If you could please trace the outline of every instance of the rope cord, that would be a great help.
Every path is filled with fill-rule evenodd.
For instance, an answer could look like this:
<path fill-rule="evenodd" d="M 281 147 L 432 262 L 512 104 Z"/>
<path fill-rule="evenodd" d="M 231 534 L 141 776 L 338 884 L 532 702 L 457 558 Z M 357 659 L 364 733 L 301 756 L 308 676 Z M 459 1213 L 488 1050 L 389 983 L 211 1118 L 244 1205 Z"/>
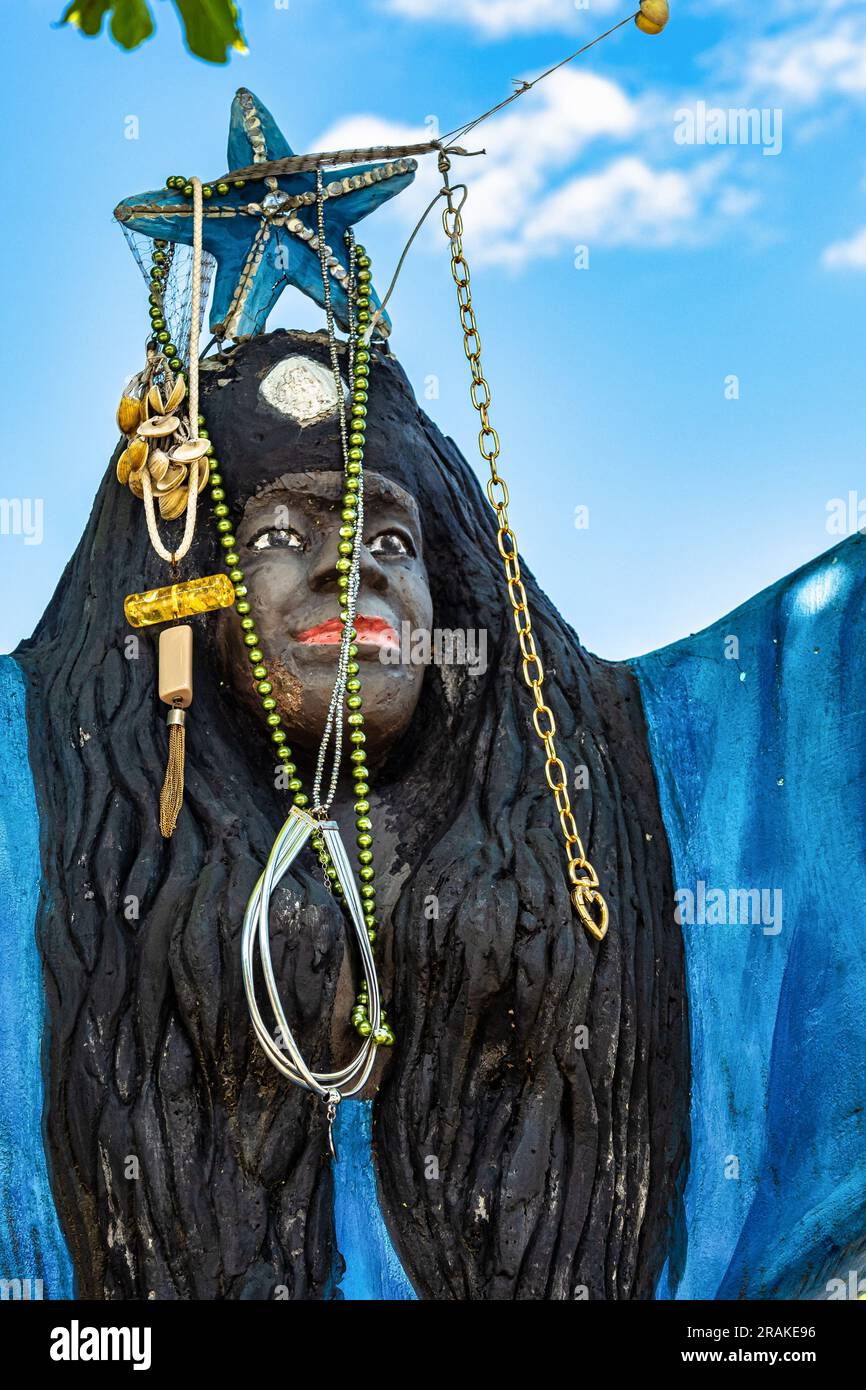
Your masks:
<path fill-rule="evenodd" d="M 203 203 L 201 179 L 192 178 L 193 196 L 193 258 L 189 347 L 189 380 L 188 384 L 190 439 L 198 440 L 199 388 L 199 356 L 200 334 Z M 190 470 L 184 534 L 176 552 L 169 552 L 161 541 L 156 520 L 152 487 L 148 471 L 144 469 L 142 475 L 142 487 L 148 533 L 154 549 L 161 558 L 174 566 L 186 556 L 191 546 L 194 534 L 198 499 L 199 463 L 193 460 Z"/>

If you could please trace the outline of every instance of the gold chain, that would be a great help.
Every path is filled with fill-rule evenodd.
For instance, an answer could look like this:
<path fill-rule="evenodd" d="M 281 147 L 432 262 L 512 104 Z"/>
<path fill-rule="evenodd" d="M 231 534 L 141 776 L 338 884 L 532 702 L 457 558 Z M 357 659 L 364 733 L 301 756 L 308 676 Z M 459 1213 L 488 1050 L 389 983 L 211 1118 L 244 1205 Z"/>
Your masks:
<path fill-rule="evenodd" d="M 521 654 L 524 679 L 534 698 L 533 726 L 546 751 L 545 776 L 555 800 L 566 849 L 572 902 L 584 927 L 597 939 L 602 941 L 608 928 L 609 910 L 600 889 L 598 876 L 586 857 L 572 812 L 565 769 L 555 749 L 556 721 L 542 694 L 544 672 L 533 634 L 527 597 L 522 580 L 516 537 L 508 521 L 509 490 L 496 465 L 500 450 L 499 436 L 489 421 L 490 389 L 481 367 L 481 343 L 472 302 L 469 267 L 463 253 L 461 209 L 467 193 L 464 185 L 461 204 L 455 208 L 452 188 L 447 179 L 448 160 L 444 153 L 438 163 L 445 180 L 443 192 L 448 204 L 442 214 L 443 227 L 450 241 L 452 274 L 456 285 L 465 352 L 471 368 L 472 378 L 469 396 L 480 417 L 479 450 L 491 469 L 486 491 L 497 518 L 497 545 L 502 559 Z"/>

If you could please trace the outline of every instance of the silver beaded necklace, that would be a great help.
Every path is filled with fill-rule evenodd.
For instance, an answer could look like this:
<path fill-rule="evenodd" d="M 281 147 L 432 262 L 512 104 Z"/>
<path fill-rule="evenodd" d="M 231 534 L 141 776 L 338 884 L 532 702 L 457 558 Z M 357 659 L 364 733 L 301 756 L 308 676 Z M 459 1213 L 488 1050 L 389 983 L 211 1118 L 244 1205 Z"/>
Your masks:
<path fill-rule="evenodd" d="M 361 473 L 357 495 L 356 525 L 341 617 L 343 621 L 336 676 L 318 754 L 312 797 L 312 813 L 294 805 L 275 840 L 266 866 L 249 899 L 244 918 L 242 936 L 242 964 L 244 985 L 254 1030 L 265 1053 L 276 1068 L 293 1083 L 318 1095 L 326 1103 L 330 1153 L 337 1158 L 332 1130 L 340 1100 L 360 1093 L 370 1076 L 382 1027 L 381 1000 L 372 946 L 359 893 L 337 823 L 327 817 L 337 789 L 342 755 L 346 690 L 360 583 L 360 559 L 364 525 L 363 477 Z M 315 1072 L 306 1064 L 290 1027 L 280 998 L 270 950 L 269 911 L 272 895 L 308 840 L 315 834 L 322 844 L 321 863 L 335 868 L 365 969 L 369 1030 L 354 1058 L 344 1067 L 331 1072 Z M 349 440 L 329 273 L 335 258 L 325 239 L 323 182 L 321 168 L 317 168 L 317 237 L 308 242 L 318 253 L 321 267 L 331 367 L 339 401 L 338 415 L 344 470 L 348 479 Z M 274 1041 L 261 1014 L 255 993 L 254 960 L 257 941 L 269 1001 L 279 1030 L 281 1045 Z M 348 316 L 347 376 L 350 396 L 354 388 L 357 333 L 352 312 Z M 356 253 L 353 233 L 348 232 L 349 272 L 346 289 L 350 306 L 356 294 Z M 326 793 L 322 791 L 330 749 L 331 767 Z"/>

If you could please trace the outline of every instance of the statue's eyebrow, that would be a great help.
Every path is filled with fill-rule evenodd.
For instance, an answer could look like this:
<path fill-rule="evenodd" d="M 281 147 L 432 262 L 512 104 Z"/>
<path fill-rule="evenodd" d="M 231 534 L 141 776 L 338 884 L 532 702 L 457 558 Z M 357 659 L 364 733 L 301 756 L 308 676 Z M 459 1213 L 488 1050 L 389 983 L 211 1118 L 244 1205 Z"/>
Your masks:
<path fill-rule="evenodd" d="M 274 494 L 289 496 L 293 501 L 310 506 L 334 506 L 339 503 L 344 487 L 344 482 L 342 473 L 327 473 L 324 478 L 307 473 L 283 475 L 264 484 L 249 500 L 254 503 L 264 501 Z M 415 497 L 400 485 L 371 470 L 364 478 L 365 497 L 369 500 L 400 506 L 420 527 L 420 515 Z"/>

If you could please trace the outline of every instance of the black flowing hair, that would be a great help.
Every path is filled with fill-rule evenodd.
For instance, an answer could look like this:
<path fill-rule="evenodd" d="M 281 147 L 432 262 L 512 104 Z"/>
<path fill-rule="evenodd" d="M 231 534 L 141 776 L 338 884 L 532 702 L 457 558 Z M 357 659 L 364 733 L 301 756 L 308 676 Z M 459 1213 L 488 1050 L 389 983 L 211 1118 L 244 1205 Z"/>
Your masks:
<path fill-rule="evenodd" d="M 664 1261 L 680 1246 L 681 1197 L 687 1163 L 689 1067 L 682 941 L 675 922 L 671 868 L 636 682 L 627 667 L 590 656 L 523 568 L 563 762 L 589 768 L 589 789 L 572 793 L 576 818 L 610 906 L 610 931 L 602 944 L 584 934 L 569 900 L 562 841 L 526 690 L 489 507 L 469 465 L 419 408 L 394 357 L 376 350 L 372 372 L 366 465 L 404 485 L 419 502 L 436 629 L 488 631 L 487 672 L 429 666 L 414 721 L 379 773 L 405 875 L 391 919 L 380 927 L 394 968 L 390 1013 L 398 1038 L 374 1103 L 374 1149 L 381 1204 L 397 1250 L 419 1296 L 432 1299 L 651 1298 Z M 34 635 L 15 653 L 28 678 L 31 756 L 40 810 L 43 880 L 37 927 L 47 983 L 46 1128 L 54 1190 L 83 1298 L 337 1298 L 339 1273 L 322 1106 L 276 1074 L 250 1035 L 238 948 L 244 907 L 288 804 L 274 782 L 272 745 L 230 687 L 212 615 L 196 618 L 195 700 L 188 727 L 186 800 L 173 839 L 161 839 L 157 805 L 166 759 L 164 711 L 156 696 L 155 638 L 144 630 L 131 642 L 121 598 L 165 581 L 147 538 L 141 503 L 117 483 L 111 461 L 83 536 Z M 334 420 L 304 430 L 262 402 L 258 386 L 274 364 L 293 353 L 328 364 L 322 335 L 273 332 L 212 360 L 203 376 L 204 407 L 232 505 L 281 472 L 340 467 Z M 322 1065 L 330 1054 L 330 1020 L 345 944 L 345 923 L 311 863 L 295 865 L 271 917 L 275 963 L 305 1055 Z M 180 577 L 223 568 L 206 515 Z"/>

